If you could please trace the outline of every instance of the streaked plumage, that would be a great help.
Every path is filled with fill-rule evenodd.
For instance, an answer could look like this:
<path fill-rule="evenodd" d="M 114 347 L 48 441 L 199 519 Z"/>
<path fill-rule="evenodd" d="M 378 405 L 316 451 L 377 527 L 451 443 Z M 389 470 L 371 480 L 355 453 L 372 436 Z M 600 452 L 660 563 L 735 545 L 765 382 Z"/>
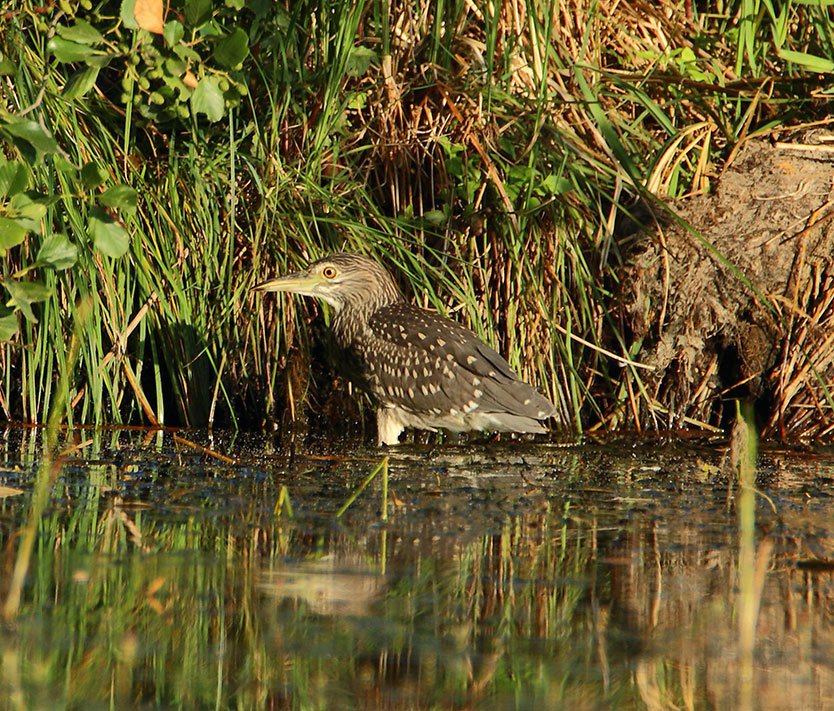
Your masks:
<path fill-rule="evenodd" d="M 540 421 L 555 415 L 555 407 L 549 400 L 518 378 L 504 359 L 466 328 L 443 316 L 407 303 L 400 294 L 390 274 L 376 262 L 359 254 L 336 253 L 314 262 L 305 270 L 263 283 L 256 289 L 296 293 L 322 299 L 334 308 L 333 329 L 337 342 L 350 354 L 354 372 L 351 377 L 377 400 L 378 440 L 379 444 L 396 444 L 405 426 L 433 430 L 440 428 L 458 432 L 469 430 L 507 431 L 540 433 L 547 431 Z"/>

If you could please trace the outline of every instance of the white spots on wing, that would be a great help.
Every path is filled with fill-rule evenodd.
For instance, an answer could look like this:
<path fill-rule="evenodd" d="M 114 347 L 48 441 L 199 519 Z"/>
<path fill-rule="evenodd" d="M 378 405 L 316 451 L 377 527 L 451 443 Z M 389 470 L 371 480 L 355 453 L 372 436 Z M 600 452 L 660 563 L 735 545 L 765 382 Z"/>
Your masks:
<path fill-rule="evenodd" d="M 476 361 L 477 363 L 477 358 L 471 355 L 466 358 L 467 365 L 473 365 Z"/>
<path fill-rule="evenodd" d="M 496 376 L 496 372 L 494 370 L 490 370 L 488 374 L 488 377 L 493 378 Z"/>
<path fill-rule="evenodd" d="M 450 415 L 454 417 L 461 413 L 455 408 L 451 408 L 449 412 Z"/>
<path fill-rule="evenodd" d="M 424 396 L 427 396 L 429 393 L 429 391 L 426 385 L 424 384 L 422 385 L 421 386 L 421 391 Z"/>
<path fill-rule="evenodd" d="M 478 408 L 479 404 L 474 400 L 470 400 L 464 407 L 464 413 L 469 413 L 473 411 Z"/>
<path fill-rule="evenodd" d="M 475 376 L 472 380 L 473 387 L 474 386 L 478 387 L 481 383 L 481 379 L 476 377 Z"/>
<path fill-rule="evenodd" d="M 417 335 L 417 337 L 421 340 L 425 340 L 426 338 L 426 334 L 422 332 L 418 332 Z"/>
<path fill-rule="evenodd" d="M 429 346 L 429 350 L 432 351 L 436 350 L 435 349 L 435 345 L 434 344 L 430 344 Z"/>
<path fill-rule="evenodd" d="M 479 389 L 474 389 L 473 394 L 474 398 L 478 399 L 482 397 L 483 395 L 483 391 Z"/>
<path fill-rule="evenodd" d="M 441 338 L 438 338 L 437 341 L 437 345 L 442 348 L 443 347 L 446 345 L 446 341 Z M 438 336 L 440 332 L 438 330 Z"/>
<path fill-rule="evenodd" d="M 446 360 L 451 362 L 452 360 L 453 362 L 454 358 L 453 354 L 449 353 L 446 356 Z M 439 364 L 440 362 L 438 359 L 438 363 L 437 367 L 439 368 Z"/>
<path fill-rule="evenodd" d="M 531 398 L 528 398 L 524 400 L 523 403 L 525 406 L 530 404 L 531 400 Z"/>
<path fill-rule="evenodd" d="M 432 395 L 436 394 L 439 391 L 440 387 L 433 383 L 429 383 L 429 390 Z"/>
<path fill-rule="evenodd" d="M 408 396 L 413 399 L 415 396 L 415 391 L 413 387 L 409 387 L 408 390 Z"/>

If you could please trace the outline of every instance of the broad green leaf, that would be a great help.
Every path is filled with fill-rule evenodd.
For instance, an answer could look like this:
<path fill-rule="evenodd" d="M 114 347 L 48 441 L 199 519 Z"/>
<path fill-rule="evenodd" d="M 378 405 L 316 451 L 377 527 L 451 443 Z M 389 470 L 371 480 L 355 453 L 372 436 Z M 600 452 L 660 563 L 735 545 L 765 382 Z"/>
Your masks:
<path fill-rule="evenodd" d="M 28 187 L 28 172 L 25 164 L 18 161 L 8 161 L 0 156 L 0 197 L 8 197 L 21 192 Z"/>
<path fill-rule="evenodd" d="M 163 35 L 166 43 L 169 47 L 173 47 L 180 42 L 184 35 L 184 29 L 181 23 L 175 20 L 165 23 L 164 28 Z"/>
<path fill-rule="evenodd" d="M 19 193 L 13 196 L 9 203 L 8 216 L 12 218 L 21 226 L 30 231 L 37 230 L 39 226 L 39 221 L 43 218 L 46 213 L 47 207 L 49 200 L 42 199 L 41 195 L 35 192 L 28 193 Z"/>
<path fill-rule="evenodd" d="M 129 212 L 133 212 L 136 209 L 138 196 L 136 190 L 126 185 L 119 184 L 111 187 L 103 193 L 97 197 L 99 203 L 105 206 Z"/>
<path fill-rule="evenodd" d="M 569 192 L 573 187 L 572 183 L 567 179 L 554 174 L 550 174 L 543 179 L 540 185 L 541 192 L 551 195 L 560 195 Z"/>
<path fill-rule="evenodd" d="M 200 55 L 194 50 L 183 43 L 177 45 L 173 48 L 173 52 L 183 61 L 198 64 L 201 60 Z"/>
<path fill-rule="evenodd" d="M 66 235 L 59 233 L 54 233 L 49 235 L 45 238 L 37 255 L 36 262 L 39 266 L 47 266 L 57 270 L 64 270 L 70 268 L 76 263 L 78 251 L 76 245 L 70 242 Z"/>
<path fill-rule="evenodd" d="M 350 49 L 346 65 L 346 72 L 349 76 L 358 77 L 363 76 L 368 70 L 372 62 L 377 59 L 377 54 L 372 49 L 362 46 L 356 46 Z"/>
<path fill-rule="evenodd" d="M 9 59 L 4 57 L 0 56 L 0 76 L 10 76 L 15 74 L 17 70 L 17 65 Z"/>
<path fill-rule="evenodd" d="M 222 65 L 229 68 L 234 68 L 241 64 L 249 54 L 249 38 L 247 32 L 237 27 L 232 33 L 218 42 L 214 50 L 214 57 L 217 62 Z"/>
<path fill-rule="evenodd" d="M 363 110 L 368 103 L 369 95 L 365 92 L 356 92 L 349 96 L 345 107 L 352 110 Z"/>
<path fill-rule="evenodd" d="M 71 100 L 82 97 L 87 94 L 96 83 L 100 69 L 97 67 L 88 66 L 87 68 L 76 72 L 71 76 L 65 85 L 62 94 L 66 99 Z"/>
<path fill-rule="evenodd" d="M 93 162 L 89 162 L 82 167 L 80 175 L 82 181 L 87 188 L 93 188 L 102 184 L 108 178 L 108 173 L 100 166 Z"/>
<path fill-rule="evenodd" d="M 34 323 L 38 323 L 30 304 L 46 300 L 51 295 L 51 291 L 43 284 L 36 282 L 25 282 L 13 279 L 3 279 L 2 286 L 8 291 L 10 298 L 6 303 L 7 307 L 20 310 L 28 320 Z"/>
<path fill-rule="evenodd" d="M 78 170 L 76 166 L 62 156 L 58 155 L 55 155 L 52 160 L 53 165 L 55 169 L 64 175 L 71 176 L 73 180 L 76 178 Z"/>
<path fill-rule="evenodd" d="M 96 44 L 102 41 L 103 37 L 99 31 L 88 22 L 78 19 L 72 26 L 58 26 L 57 30 L 57 34 L 64 39 L 70 41 L 82 44 Z"/>
<path fill-rule="evenodd" d="M 17 318 L 13 311 L 5 307 L 0 309 L 0 341 L 8 342 L 18 333 L 18 323 Z"/>
<path fill-rule="evenodd" d="M 21 243 L 25 239 L 26 235 L 30 230 L 13 219 L 4 217 L 0 217 L 0 256 L 4 256 L 7 250 Z"/>
<path fill-rule="evenodd" d="M 165 68 L 169 74 L 175 77 L 180 77 L 184 75 L 188 68 L 187 64 L 180 59 L 174 57 L 170 57 L 165 60 Z"/>
<path fill-rule="evenodd" d="M 25 146 L 20 145 L 20 141 L 15 141 L 30 163 L 38 161 L 43 154 L 58 153 L 58 145 L 54 138 L 38 123 L 34 121 L 7 120 L 5 124 L 0 123 L 0 133 L 5 133 L 16 139 L 20 139 L 26 143 L 31 150 L 27 151 Z"/>
<path fill-rule="evenodd" d="M 138 24 L 136 21 L 134 13 L 134 8 L 135 0 L 123 0 L 121 5 L 120 16 L 122 22 L 127 29 L 136 30 L 140 29 Z"/>
<path fill-rule="evenodd" d="M 440 210 L 430 210 L 422 214 L 422 220 L 426 223 L 432 226 L 437 227 L 447 222 L 448 218 L 444 211 Z"/>
<path fill-rule="evenodd" d="M 119 258 L 127 252 L 130 243 L 129 236 L 125 229 L 99 208 L 91 208 L 90 213 L 88 230 L 96 249 L 107 256 L 115 258 Z"/>
<path fill-rule="evenodd" d="M 211 16 L 213 11 L 212 0 L 186 0 L 185 7 L 185 17 L 188 24 L 193 27 L 198 27 L 208 20 Z"/>
<path fill-rule="evenodd" d="M 192 111 L 196 114 L 204 113 L 210 121 L 214 122 L 219 120 L 223 117 L 225 110 L 225 103 L 222 91 L 219 86 L 219 80 L 214 77 L 203 77 L 199 82 L 191 97 L 191 101 Z"/>
<path fill-rule="evenodd" d="M 69 41 L 54 35 L 47 44 L 48 51 L 52 53 L 59 62 L 66 63 L 80 62 L 99 54 L 87 45 Z"/>

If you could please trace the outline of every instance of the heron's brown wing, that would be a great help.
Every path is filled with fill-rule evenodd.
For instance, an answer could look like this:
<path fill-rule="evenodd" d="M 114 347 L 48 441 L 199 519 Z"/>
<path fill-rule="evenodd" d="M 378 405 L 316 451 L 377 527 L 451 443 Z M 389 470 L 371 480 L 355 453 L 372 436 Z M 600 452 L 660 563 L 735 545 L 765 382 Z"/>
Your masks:
<path fill-rule="evenodd" d="M 399 303 L 380 309 L 368 323 L 374 342 L 365 344 L 366 360 L 372 367 L 368 379 L 375 379 L 383 397 L 406 408 L 421 411 L 439 410 L 445 414 L 453 410 L 468 412 L 476 409 L 480 412 L 505 413 L 537 419 L 549 417 L 555 411 L 553 405 L 533 388 L 519 379 L 504 358 L 477 338 L 470 330 L 443 316 L 405 303 Z M 373 359 L 375 353 L 380 355 L 375 364 Z"/>

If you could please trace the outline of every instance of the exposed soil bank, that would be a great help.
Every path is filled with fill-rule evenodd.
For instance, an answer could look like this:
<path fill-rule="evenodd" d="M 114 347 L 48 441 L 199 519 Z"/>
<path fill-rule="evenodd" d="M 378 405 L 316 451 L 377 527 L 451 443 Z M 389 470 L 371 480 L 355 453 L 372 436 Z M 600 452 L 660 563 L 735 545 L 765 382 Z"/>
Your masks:
<path fill-rule="evenodd" d="M 633 343 L 642 343 L 635 359 L 655 368 L 649 375 L 640 374 L 666 424 L 678 425 L 684 417 L 719 425 L 734 413 L 733 397 L 755 397 L 766 436 L 832 439 L 834 432 L 834 409 L 830 398 L 834 388 L 834 328 L 832 323 L 834 230 L 834 143 L 807 136 L 802 144 L 774 144 L 749 140 L 726 169 L 714 194 L 693 197 L 674 206 L 677 212 L 697 233 L 670 219 L 633 254 L 621 283 L 621 317 Z M 647 407 L 641 397 L 637 407 Z"/>

